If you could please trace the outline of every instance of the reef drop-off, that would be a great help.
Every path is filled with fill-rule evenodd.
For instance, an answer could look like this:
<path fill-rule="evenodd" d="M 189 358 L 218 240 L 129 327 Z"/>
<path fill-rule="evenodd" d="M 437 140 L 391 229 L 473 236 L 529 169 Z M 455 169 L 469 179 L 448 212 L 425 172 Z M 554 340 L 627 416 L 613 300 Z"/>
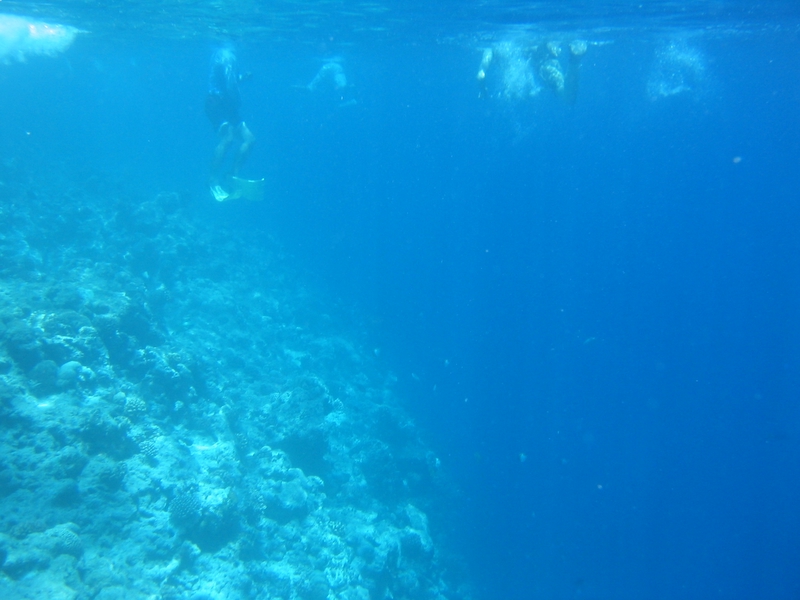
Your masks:
<path fill-rule="evenodd" d="M 276 243 L 252 240 L 196 209 L 201 200 L 169 192 L 145 200 L 99 179 L 34 185 L 32 179 L 6 165 L 0 169 L 0 491 L 0 597 L 113 600 L 157 598 L 314 600 L 457 599 L 470 597 L 455 558 L 438 542 L 437 520 L 455 495 L 392 388 L 392 377 L 357 340 L 358 334 L 303 285 L 287 266 Z"/>

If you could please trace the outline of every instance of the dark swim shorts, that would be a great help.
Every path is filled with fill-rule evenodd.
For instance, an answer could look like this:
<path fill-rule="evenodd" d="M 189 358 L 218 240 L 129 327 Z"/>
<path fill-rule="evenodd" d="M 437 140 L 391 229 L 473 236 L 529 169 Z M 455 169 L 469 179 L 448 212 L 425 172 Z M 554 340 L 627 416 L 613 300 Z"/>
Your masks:
<path fill-rule="evenodd" d="M 207 95 L 205 107 L 206 113 L 216 132 L 226 123 L 236 126 L 242 121 L 237 103 L 228 97 L 220 94 L 212 93 Z"/>

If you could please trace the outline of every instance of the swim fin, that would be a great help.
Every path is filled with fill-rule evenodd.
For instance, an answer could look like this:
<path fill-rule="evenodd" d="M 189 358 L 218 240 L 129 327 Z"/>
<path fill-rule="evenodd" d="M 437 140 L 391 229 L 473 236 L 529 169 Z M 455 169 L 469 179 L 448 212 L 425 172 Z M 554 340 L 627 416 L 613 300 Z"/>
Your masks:
<path fill-rule="evenodd" d="M 212 195 L 217 202 L 222 202 L 230 198 L 230 194 L 223 189 L 220 185 L 215 185 L 210 187 L 210 190 Z"/>
<path fill-rule="evenodd" d="M 265 178 L 254 180 L 238 178 L 232 176 L 233 190 L 231 195 L 231 199 L 240 198 L 251 201 L 260 201 L 264 199 L 265 185 Z"/>

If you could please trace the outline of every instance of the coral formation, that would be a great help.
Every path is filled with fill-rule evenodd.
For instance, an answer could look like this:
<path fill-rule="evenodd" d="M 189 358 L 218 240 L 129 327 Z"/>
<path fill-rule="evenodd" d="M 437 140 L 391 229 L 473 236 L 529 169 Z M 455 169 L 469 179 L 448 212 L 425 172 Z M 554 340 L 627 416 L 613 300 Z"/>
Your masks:
<path fill-rule="evenodd" d="M 442 542 L 451 491 L 431 464 L 432 459 L 372 353 L 360 348 L 354 330 L 314 310 L 314 302 L 280 259 L 279 247 L 244 241 L 175 193 L 140 202 L 110 185 L 93 182 L 93 189 L 64 185 L 34 190 L 20 174 L 5 173 L 0 223 L 0 419 L 0 598 L 180 598 L 316 600 L 455 599 L 469 596 L 464 580 L 444 577 L 459 571 Z"/>

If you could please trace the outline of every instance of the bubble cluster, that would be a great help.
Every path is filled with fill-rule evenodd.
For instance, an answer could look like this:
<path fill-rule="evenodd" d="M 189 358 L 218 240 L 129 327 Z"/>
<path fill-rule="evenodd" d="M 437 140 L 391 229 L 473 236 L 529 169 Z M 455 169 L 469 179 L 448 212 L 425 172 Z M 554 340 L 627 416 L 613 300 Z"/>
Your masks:
<path fill-rule="evenodd" d="M 54 55 L 65 51 L 73 42 L 79 30 L 69 26 L 57 24 L 51 24 L 29 20 L 22 17 L 10 15 L 0 15 L 0 61 L 6 63 L 14 61 L 24 61 L 28 56 L 41 55 Z"/>

